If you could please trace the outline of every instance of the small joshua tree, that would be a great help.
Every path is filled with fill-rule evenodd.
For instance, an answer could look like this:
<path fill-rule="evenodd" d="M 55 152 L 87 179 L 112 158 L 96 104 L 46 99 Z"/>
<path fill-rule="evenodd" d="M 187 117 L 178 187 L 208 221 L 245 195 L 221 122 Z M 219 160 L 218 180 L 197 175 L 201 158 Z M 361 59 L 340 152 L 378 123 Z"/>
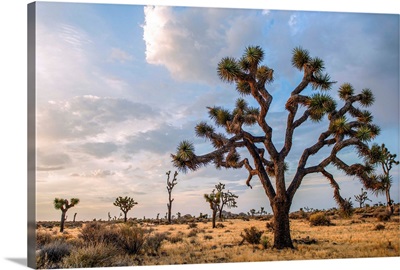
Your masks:
<path fill-rule="evenodd" d="M 382 174 L 378 175 L 372 173 L 372 177 L 375 181 L 375 183 L 372 187 L 372 191 L 376 194 L 382 193 L 386 195 L 387 203 L 387 209 L 390 214 L 393 214 L 394 209 L 393 208 L 393 202 L 390 196 L 390 190 L 392 183 L 392 176 L 390 175 L 390 171 L 394 165 L 399 165 L 399 161 L 394 159 L 398 156 L 395 154 L 391 154 L 389 150 L 386 148 L 385 144 L 379 145 L 374 143 L 370 151 L 369 161 L 376 166 L 381 166 L 382 170 Z"/>
<path fill-rule="evenodd" d="M 215 186 L 217 192 L 221 193 L 220 198 L 221 200 L 219 204 L 218 205 L 219 220 L 222 220 L 222 215 L 223 207 L 226 205 L 228 208 L 237 207 L 235 199 L 239 197 L 228 190 L 227 192 L 222 191 L 225 189 L 225 184 L 219 183 Z"/>
<path fill-rule="evenodd" d="M 212 228 L 215 228 L 216 226 L 216 217 L 218 210 L 220 206 L 221 196 L 221 192 L 215 192 L 215 189 L 213 189 L 212 193 L 208 194 L 204 194 L 204 197 L 209 204 L 212 211 Z"/>
<path fill-rule="evenodd" d="M 60 232 L 63 232 L 64 230 L 64 223 L 66 219 L 66 214 L 69 208 L 73 207 L 74 206 L 79 203 L 79 199 L 77 198 L 71 198 L 70 202 L 66 199 L 59 198 L 55 198 L 54 201 L 54 205 L 55 209 L 60 210 L 61 210 L 62 214 L 61 213 Z"/>
<path fill-rule="evenodd" d="M 168 223 L 171 223 L 171 219 L 172 203 L 174 200 L 172 197 L 172 190 L 177 183 L 177 181 L 176 176 L 179 174 L 177 173 L 179 172 L 175 171 L 172 181 L 170 181 L 170 175 L 171 171 L 169 171 L 165 174 L 167 174 L 167 189 L 169 197 L 168 198 L 167 209 L 168 207 Z"/>
<path fill-rule="evenodd" d="M 133 200 L 132 198 L 125 196 L 124 198 L 120 196 L 119 196 L 115 201 L 113 204 L 118 207 L 120 207 L 121 210 L 124 214 L 124 222 L 128 221 L 127 220 L 127 213 L 138 203 Z"/>
<path fill-rule="evenodd" d="M 371 201 L 368 197 L 367 195 L 367 191 L 364 191 L 362 187 L 361 189 L 361 194 L 357 195 L 354 195 L 355 199 L 355 201 L 359 203 L 359 207 L 362 208 L 366 200 Z"/>

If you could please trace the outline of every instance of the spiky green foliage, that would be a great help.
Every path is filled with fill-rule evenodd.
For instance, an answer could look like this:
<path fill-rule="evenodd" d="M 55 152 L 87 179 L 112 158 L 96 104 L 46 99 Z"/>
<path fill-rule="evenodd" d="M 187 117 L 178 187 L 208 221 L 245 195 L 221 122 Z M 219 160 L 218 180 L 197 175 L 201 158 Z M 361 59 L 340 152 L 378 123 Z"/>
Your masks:
<path fill-rule="evenodd" d="M 134 206 L 138 204 L 138 203 L 133 200 L 133 198 L 126 196 L 124 197 L 118 196 L 113 204 L 113 205 L 119 207 L 120 209 L 124 214 L 124 222 L 128 221 L 127 220 L 127 214 Z"/>
<path fill-rule="evenodd" d="M 368 124 L 372 123 L 373 117 L 372 113 L 368 111 L 365 110 L 363 111 L 357 116 L 357 120 L 362 123 L 367 124 Z"/>
<path fill-rule="evenodd" d="M 264 53 L 261 47 L 259 46 L 248 46 L 245 50 L 245 52 L 243 56 L 243 60 L 244 58 L 250 65 L 254 65 L 255 66 L 262 61 L 264 57 Z"/>
<path fill-rule="evenodd" d="M 369 89 L 363 89 L 361 93 L 361 95 L 360 104 L 364 106 L 364 107 L 368 107 L 372 105 L 375 100 L 375 98 L 371 90 Z"/>
<path fill-rule="evenodd" d="M 274 80 L 273 75 L 273 70 L 269 68 L 266 66 L 260 66 L 257 70 L 256 76 L 257 80 L 263 84 L 267 82 L 271 82 Z"/>
<path fill-rule="evenodd" d="M 218 76 L 219 76 L 221 80 L 231 83 L 235 81 L 240 74 L 241 73 L 239 64 L 238 64 L 234 58 L 229 57 L 225 57 L 219 62 L 217 70 L 218 72 Z"/>
<path fill-rule="evenodd" d="M 59 198 L 55 198 L 53 202 L 54 204 L 55 209 L 60 210 L 61 210 L 62 214 L 61 213 L 60 232 L 63 232 L 64 228 L 64 224 L 66 217 L 66 213 L 69 208 L 73 207 L 78 204 L 80 200 L 77 198 L 71 198 L 69 202 L 67 199 Z"/>
<path fill-rule="evenodd" d="M 342 116 L 332 121 L 330 125 L 330 130 L 337 135 L 343 135 L 348 134 L 348 133 L 350 130 L 351 129 L 345 116 Z"/>
<path fill-rule="evenodd" d="M 221 127 L 225 127 L 227 122 L 232 120 L 233 117 L 229 111 L 229 110 L 221 108 L 222 107 L 211 107 L 213 108 L 208 107 L 209 111 L 209 117 L 214 121 L 216 125 Z"/>
<path fill-rule="evenodd" d="M 339 95 L 339 96 L 342 100 L 346 100 L 352 96 L 354 95 L 354 89 L 352 85 L 348 83 L 345 83 L 341 85 L 338 91 Z"/>
<path fill-rule="evenodd" d="M 250 95 L 251 93 L 251 89 L 249 83 L 246 81 L 239 81 L 236 85 L 236 90 L 243 96 Z"/>
<path fill-rule="evenodd" d="M 311 58 L 309 54 L 308 50 L 306 50 L 301 47 L 297 47 L 293 49 L 292 58 L 292 65 L 296 68 L 300 70 L 300 71 L 303 70 L 305 64 L 310 62 Z"/>
<path fill-rule="evenodd" d="M 317 122 L 321 121 L 324 115 L 336 109 L 336 103 L 329 95 L 325 94 L 318 93 L 313 95 L 312 95 L 308 102 L 308 106 L 311 120 Z"/>
<path fill-rule="evenodd" d="M 201 137 L 210 137 L 211 134 L 214 133 L 214 128 L 203 121 L 204 122 L 200 122 L 195 128 L 195 130 L 196 136 Z"/>
<path fill-rule="evenodd" d="M 329 74 L 322 74 L 318 73 L 314 76 L 314 80 L 312 82 L 312 87 L 314 90 L 318 89 L 328 91 L 326 90 L 330 90 L 335 82 L 332 82 L 330 77 Z"/>

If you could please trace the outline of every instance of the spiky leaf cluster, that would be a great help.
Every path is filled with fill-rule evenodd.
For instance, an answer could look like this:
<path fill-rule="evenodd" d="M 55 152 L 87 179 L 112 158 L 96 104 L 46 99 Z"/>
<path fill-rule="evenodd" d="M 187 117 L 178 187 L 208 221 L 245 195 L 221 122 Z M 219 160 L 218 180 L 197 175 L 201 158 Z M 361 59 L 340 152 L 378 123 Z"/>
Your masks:
<path fill-rule="evenodd" d="M 132 209 L 134 206 L 138 204 L 138 203 L 133 200 L 132 198 L 127 196 L 123 197 L 120 196 L 116 198 L 115 202 L 113 202 L 113 205 L 118 207 L 122 210 L 121 211 L 125 213 Z"/>
<path fill-rule="evenodd" d="M 55 198 L 53 204 L 54 202 L 54 205 L 55 209 L 60 210 L 66 210 L 74 206 L 79 203 L 80 200 L 77 198 L 72 198 L 71 197 L 70 202 L 66 199 L 60 198 Z"/>
<path fill-rule="evenodd" d="M 318 93 L 313 95 L 312 95 L 308 101 L 308 106 L 311 120 L 317 122 L 321 121 L 324 115 L 333 111 L 336 109 L 336 102 L 329 95 L 325 94 Z"/>

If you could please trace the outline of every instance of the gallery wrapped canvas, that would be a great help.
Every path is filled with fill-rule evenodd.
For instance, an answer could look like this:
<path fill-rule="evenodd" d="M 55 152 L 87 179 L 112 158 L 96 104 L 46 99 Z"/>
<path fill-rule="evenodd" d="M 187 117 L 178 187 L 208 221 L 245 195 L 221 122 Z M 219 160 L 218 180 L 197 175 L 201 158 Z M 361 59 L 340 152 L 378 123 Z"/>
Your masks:
<path fill-rule="evenodd" d="M 28 6 L 28 266 L 37 269 L 237 263 L 356 258 L 395 257 L 400 256 L 399 225 L 399 14 L 390 14 L 176 6 L 47 2 L 35 2 Z"/>

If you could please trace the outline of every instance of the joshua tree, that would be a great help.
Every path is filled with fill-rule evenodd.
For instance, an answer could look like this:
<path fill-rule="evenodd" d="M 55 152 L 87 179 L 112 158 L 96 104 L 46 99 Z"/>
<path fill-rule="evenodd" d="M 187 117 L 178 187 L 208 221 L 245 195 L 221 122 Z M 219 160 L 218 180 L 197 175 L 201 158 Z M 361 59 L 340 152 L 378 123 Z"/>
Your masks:
<path fill-rule="evenodd" d="M 212 228 L 215 228 L 216 224 L 216 217 L 219 207 L 221 200 L 221 192 L 219 192 L 215 193 L 215 189 L 213 189 L 212 193 L 208 194 L 204 194 L 204 197 L 209 204 L 212 211 Z"/>
<path fill-rule="evenodd" d="M 59 198 L 55 198 L 54 201 L 54 205 L 55 209 L 60 210 L 61 210 L 62 214 L 61 213 L 60 232 L 63 232 L 64 230 L 64 223 L 66 219 L 66 214 L 69 208 L 73 207 L 74 206 L 79 203 L 79 199 L 77 198 L 71 198 L 70 202 L 66 199 Z"/>
<path fill-rule="evenodd" d="M 172 202 L 175 200 L 171 197 L 172 195 L 172 190 L 177 183 L 177 181 L 176 176 L 179 174 L 177 173 L 179 172 L 175 171 L 172 181 L 170 181 L 170 175 L 171 171 L 169 171 L 165 174 L 167 174 L 167 189 L 169 197 L 168 198 L 167 208 L 168 210 L 168 223 L 171 223 L 172 204 Z"/>
<path fill-rule="evenodd" d="M 237 207 L 237 203 L 235 199 L 236 199 L 239 197 L 228 190 L 227 192 L 222 191 L 225 189 L 225 184 L 219 183 L 216 185 L 215 186 L 216 190 L 221 194 L 220 197 L 220 202 L 218 205 L 219 220 L 222 220 L 222 215 L 223 207 L 226 205 L 228 208 Z"/>
<path fill-rule="evenodd" d="M 372 201 L 368 198 L 367 193 L 367 191 L 364 191 L 362 187 L 361 189 L 361 193 L 358 195 L 354 195 L 355 199 L 355 201 L 359 203 L 359 207 L 362 208 L 364 203 L 366 202 L 364 201 Z"/>
<path fill-rule="evenodd" d="M 394 165 L 399 165 L 399 161 L 394 159 L 398 156 L 395 154 L 391 154 L 384 144 L 380 146 L 377 144 L 373 144 L 370 151 L 369 162 L 377 166 L 381 166 L 383 174 L 377 175 L 372 173 L 372 177 L 376 180 L 375 184 L 372 188 L 373 192 L 377 194 L 377 195 L 381 193 L 386 195 L 387 205 L 387 209 L 390 214 L 393 214 L 394 209 L 393 208 L 393 202 L 390 196 L 390 190 L 392 183 L 392 176 L 390 175 L 390 171 Z"/>
<path fill-rule="evenodd" d="M 286 248 L 293 248 L 290 232 L 289 213 L 293 198 L 306 175 L 320 173 L 325 177 L 333 188 L 334 199 L 342 208 L 347 202 L 341 197 L 338 184 L 328 169 L 333 165 L 350 176 L 354 176 L 361 180 L 365 187 L 370 187 L 373 182 L 368 173 L 374 168 L 363 159 L 362 163 L 348 164 L 340 158 L 340 151 L 353 146 L 363 158 L 369 151 L 367 143 L 380 133 L 380 128 L 372 123 L 372 115 L 368 110 L 358 108 L 373 105 L 374 98 L 370 89 L 364 89 L 358 95 L 349 83 L 342 84 L 337 91 L 342 104 L 338 106 L 334 98 L 327 94 L 334 84 L 328 74 L 323 74 L 324 66 L 323 60 L 317 57 L 311 57 L 308 51 L 299 47 L 293 49 L 292 66 L 303 73 L 303 78 L 290 94 L 285 105 L 287 113 L 286 128 L 278 131 L 284 135 L 280 149 L 273 139 L 272 115 L 268 115 L 272 101 L 272 95 L 267 89 L 267 84 L 273 82 L 273 69 L 263 65 L 264 51 L 258 46 L 248 46 L 240 59 L 225 57 L 219 62 L 217 70 L 220 80 L 236 84 L 236 89 L 243 98 L 238 98 L 233 109 L 226 109 L 218 106 L 208 107 L 209 116 L 217 128 L 223 128 L 225 132 L 221 133 L 212 125 L 204 121 L 200 122 L 195 128 L 196 136 L 210 140 L 214 150 L 201 155 L 197 155 L 193 144 L 185 139 L 179 144 L 175 153 L 171 155 L 174 166 L 183 172 L 194 171 L 213 162 L 217 169 L 222 167 L 237 169 L 244 168 L 249 172 L 246 184 L 250 187 L 254 176 L 258 177 L 269 201 L 274 215 L 274 247 L 279 249 Z M 294 146 L 293 141 L 296 129 L 306 125 L 309 130 L 313 123 L 320 123 L 319 128 L 325 128 L 315 139 L 310 138 L 299 152 L 298 163 L 290 172 L 291 181 L 287 181 L 287 165 L 285 161 Z M 326 151 L 330 151 L 318 161 L 311 161 L 310 156 Z M 247 96 L 256 101 L 258 107 L 251 107 L 245 99 Z M 249 158 L 242 158 L 240 152 L 248 152 Z M 324 119 L 326 126 L 322 127 Z"/>
<path fill-rule="evenodd" d="M 115 201 L 113 204 L 118 207 L 120 207 L 120 208 L 124 215 L 124 222 L 128 221 L 127 220 L 127 213 L 138 203 L 133 200 L 132 198 L 125 196 L 124 198 L 120 196 L 115 200 Z"/>

